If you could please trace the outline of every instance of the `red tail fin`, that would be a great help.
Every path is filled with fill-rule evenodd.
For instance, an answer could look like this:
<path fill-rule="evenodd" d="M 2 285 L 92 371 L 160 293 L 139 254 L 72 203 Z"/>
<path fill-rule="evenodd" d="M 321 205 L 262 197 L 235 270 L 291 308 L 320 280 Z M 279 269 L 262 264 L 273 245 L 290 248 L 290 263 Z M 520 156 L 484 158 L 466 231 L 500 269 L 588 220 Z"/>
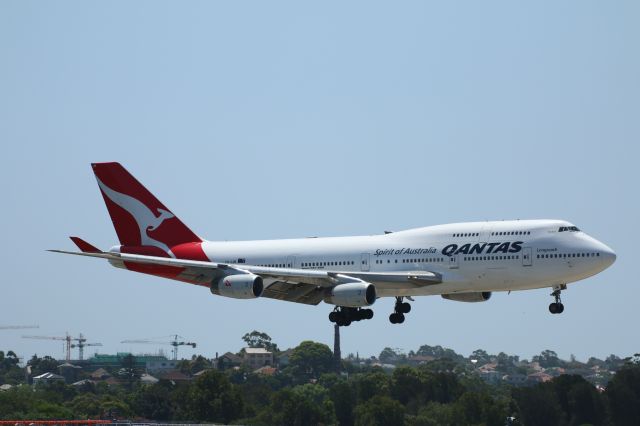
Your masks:
<path fill-rule="evenodd" d="M 117 234 L 121 244 L 125 246 L 151 246 L 158 247 L 170 255 L 172 247 L 185 243 L 201 242 L 202 240 L 195 234 L 140 183 L 119 163 L 93 163 L 92 167 Z"/>

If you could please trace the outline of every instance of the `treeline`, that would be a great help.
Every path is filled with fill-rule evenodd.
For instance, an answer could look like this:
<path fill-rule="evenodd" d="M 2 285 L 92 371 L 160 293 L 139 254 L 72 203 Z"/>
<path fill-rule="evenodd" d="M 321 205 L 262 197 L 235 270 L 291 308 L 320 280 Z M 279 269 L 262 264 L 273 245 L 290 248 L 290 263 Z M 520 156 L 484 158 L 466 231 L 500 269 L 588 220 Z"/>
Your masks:
<path fill-rule="evenodd" d="M 563 375 L 548 382 L 529 387 L 514 388 L 506 385 L 488 385 L 468 371 L 452 370 L 450 359 L 439 359 L 417 367 L 401 366 L 388 373 L 378 367 L 363 367 L 347 362 L 343 364 L 344 374 L 335 374 L 331 350 L 326 345 L 304 341 L 290 355 L 289 364 L 276 375 L 266 376 L 239 369 L 230 369 L 225 371 L 209 370 L 192 381 L 181 383 L 162 381 L 147 386 L 134 381 L 116 385 L 89 382 L 81 386 L 71 386 L 59 383 L 33 387 L 22 385 L 0 393 L 0 419 L 55 419 L 120 418 L 193 422 L 210 422 L 230 424 L 277 425 L 337 424 L 342 425 L 567 425 L 637 425 L 640 418 L 640 364 L 636 358 L 620 368 L 602 393 L 580 376 Z M 4 375 L 19 367 L 11 362 L 0 362 Z M 203 362 L 199 357 L 191 363 Z"/>

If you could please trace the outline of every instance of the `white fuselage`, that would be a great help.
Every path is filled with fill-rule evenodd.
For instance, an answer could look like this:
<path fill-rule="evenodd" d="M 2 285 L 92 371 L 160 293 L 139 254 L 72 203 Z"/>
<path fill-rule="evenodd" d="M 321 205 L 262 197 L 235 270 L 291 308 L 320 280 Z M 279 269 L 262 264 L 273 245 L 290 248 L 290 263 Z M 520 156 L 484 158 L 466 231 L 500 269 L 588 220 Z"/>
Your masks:
<path fill-rule="evenodd" d="M 615 261 L 616 256 L 612 249 L 565 221 L 557 220 L 518 220 L 514 221 L 475 222 L 432 226 L 373 236 L 222 242 L 203 242 L 202 247 L 208 259 L 216 262 L 286 268 L 322 270 L 337 272 L 434 272 L 442 275 L 442 284 L 421 286 L 405 282 L 390 282 L 380 278 L 371 281 L 376 287 L 378 296 L 411 296 L 441 294 L 519 290 L 558 286 L 577 281 L 601 272 Z"/>

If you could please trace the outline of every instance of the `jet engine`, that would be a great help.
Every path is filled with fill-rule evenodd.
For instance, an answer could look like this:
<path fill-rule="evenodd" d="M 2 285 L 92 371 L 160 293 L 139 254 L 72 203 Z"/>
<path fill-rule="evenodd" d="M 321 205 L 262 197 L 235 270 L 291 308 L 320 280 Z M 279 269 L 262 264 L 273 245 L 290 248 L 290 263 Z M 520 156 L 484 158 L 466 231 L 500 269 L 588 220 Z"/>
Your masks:
<path fill-rule="evenodd" d="M 442 298 L 455 301 L 464 302 L 483 302 L 489 300 L 492 294 L 491 292 L 473 292 L 471 293 L 467 293 L 445 294 L 441 294 Z"/>
<path fill-rule="evenodd" d="M 263 280 L 260 276 L 253 274 L 247 273 L 245 274 L 238 274 L 226 276 L 212 282 L 210 289 L 212 293 L 221 296 L 239 299 L 251 299 L 261 297 L 264 288 L 263 284 Z"/>
<path fill-rule="evenodd" d="M 327 303 L 345 307 L 358 307 L 369 306 L 373 304 L 377 298 L 375 286 L 372 284 L 364 282 L 355 282 L 351 283 L 346 283 L 337 285 L 330 289 L 324 300 Z"/>

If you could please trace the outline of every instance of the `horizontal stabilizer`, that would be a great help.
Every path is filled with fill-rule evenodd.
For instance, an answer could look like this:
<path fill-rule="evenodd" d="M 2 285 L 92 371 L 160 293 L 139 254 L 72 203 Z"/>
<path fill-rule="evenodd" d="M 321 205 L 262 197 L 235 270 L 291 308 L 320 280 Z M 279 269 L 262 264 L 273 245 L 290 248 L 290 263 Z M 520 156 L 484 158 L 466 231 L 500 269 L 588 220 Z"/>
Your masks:
<path fill-rule="evenodd" d="M 89 243 L 78 237 L 71 236 L 70 238 L 74 243 L 82 252 L 87 253 L 101 253 L 102 251 L 97 248 Z"/>

